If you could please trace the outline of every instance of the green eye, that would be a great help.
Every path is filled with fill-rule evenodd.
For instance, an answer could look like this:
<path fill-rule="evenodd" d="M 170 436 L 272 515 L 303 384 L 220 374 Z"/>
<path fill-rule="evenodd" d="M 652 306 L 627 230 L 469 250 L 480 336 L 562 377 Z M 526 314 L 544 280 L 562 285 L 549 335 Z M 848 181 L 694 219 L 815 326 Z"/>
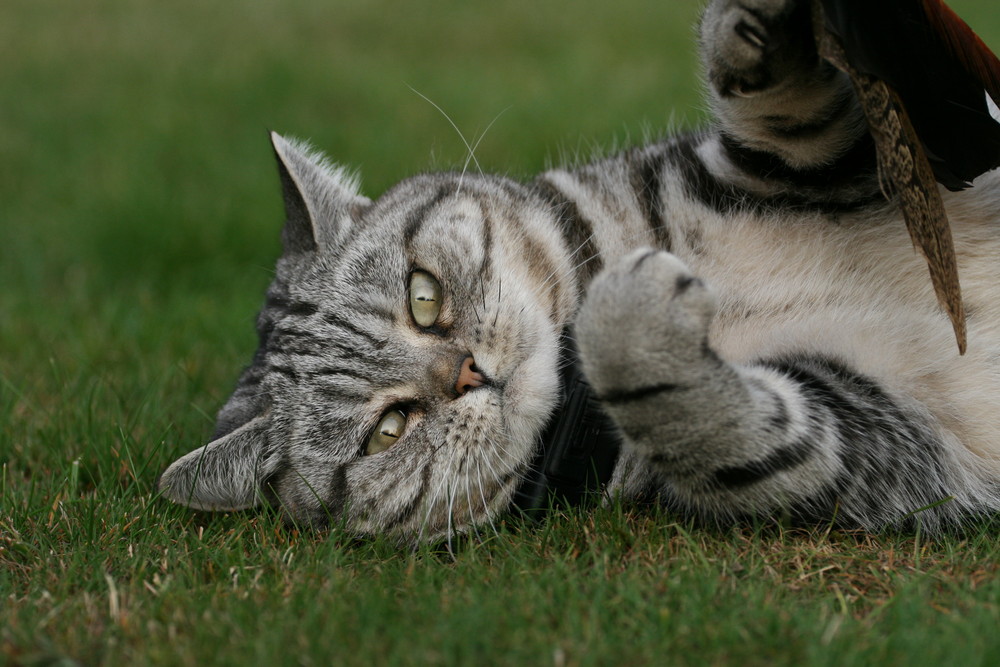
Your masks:
<path fill-rule="evenodd" d="M 440 283 L 429 273 L 418 270 L 411 273 L 409 288 L 409 306 L 415 322 L 422 327 L 431 327 L 437 320 L 441 309 L 442 291 Z"/>
<path fill-rule="evenodd" d="M 407 418 L 405 414 L 398 410 L 393 410 L 388 412 L 383 416 L 374 432 L 369 439 L 366 450 L 366 455 L 373 455 L 389 449 L 402 435 L 406 424 Z"/>

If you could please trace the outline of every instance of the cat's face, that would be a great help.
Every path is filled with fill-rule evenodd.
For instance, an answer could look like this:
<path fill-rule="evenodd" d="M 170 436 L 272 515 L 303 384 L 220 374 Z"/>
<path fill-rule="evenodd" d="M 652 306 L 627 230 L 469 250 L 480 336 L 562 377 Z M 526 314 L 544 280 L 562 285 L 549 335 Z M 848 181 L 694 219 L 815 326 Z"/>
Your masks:
<path fill-rule="evenodd" d="M 203 509 L 231 509 L 250 506 L 267 497 L 292 518 L 317 523 L 343 522 L 354 531 L 431 539 L 484 521 L 505 508 L 531 460 L 539 434 L 553 408 L 558 392 L 558 339 L 575 306 L 575 286 L 550 207 L 524 187 L 501 178 L 448 175 L 420 176 L 400 183 L 373 204 L 355 193 L 350 183 L 300 147 L 275 136 L 289 217 L 284 236 L 286 250 L 260 318 L 261 347 L 249 371 L 254 386 L 239 388 L 220 415 L 221 437 L 170 466 L 160 485 L 169 498 Z"/>

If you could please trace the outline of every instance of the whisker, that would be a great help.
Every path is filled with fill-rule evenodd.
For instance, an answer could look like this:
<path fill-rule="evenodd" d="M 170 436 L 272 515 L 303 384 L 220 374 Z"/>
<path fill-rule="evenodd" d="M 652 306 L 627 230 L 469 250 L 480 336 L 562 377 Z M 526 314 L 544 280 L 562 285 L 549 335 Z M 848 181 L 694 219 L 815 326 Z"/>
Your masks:
<path fill-rule="evenodd" d="M 488 132 L 496 122 L 505 112 L 512 107 L 508 107 L 500 111 L 475 140 L 473 144 L 469 149 L 469 154 L 464 164 L 459 181 L 458 191 L 460 192 L 463 180 L 471 160 L 476 160 L 475 151 Z M 476 163 L 478 170 L 482 175 L 483 171 L 477 160 Z"/>
<path fill-rule="evenodd" d="M 456 453 L 456 447 L 452 449 L 440 480 L 430 497 L 425 515 L 421 523 L 420 529 L 418 533 L 418 542 L 423 540 L 424 535 L 432 513 L 450 479 L 451 473 L 451 465 Z M 433 461 L 431 465 L 436 464 Z"/>
<path fill-rule="evenodd" d="M 456 132 L 465 146 L 480 173 L 482 173 L 482 168 L 475 157 L 473 148 L 468 141 L 457 125 L 443 109 L 429 98 L 408 84 L 406 84 L 408 88 L 430 104 L 441 113 Z M 460 194 L 465 173 L 464 168 L 457 188 L 456 194 Z"/>
<path fill-rule="evenodd" d="M 482 471 L 481 462 L 486 464 L 488 471 L 492 472 L 488 462 L 477 456 L 476 463 L 476 479 L 480 497 L 483 505 L 483 510 L 494 534 L 498 534 L 498 531 L 493 521 L 493 517 L 489 509 L 489 505 L 486 499 L 482 481 Z M 489 439 L 486 439 L 487 444 L 492 444 Z"/>
<path fill-rule="evenodd" d="M 498 291 L 497 302 L 498 306 L 494 320 L 493 327 L 495 328 L 499 319 L 500 311 L 499 304 L 503 303 L 502 302 L 502 288 L 503 284 L 502 277 L 501 275 L 498 279 Z"/>
<path fill-rule="evenodd" d="M 470 493 L 471 487 L 470 478 L 471 480 L 471 466 L 467 465 L 465 467 L 466 472 L 464 478 L 464 487 L 467 506 L 466 510 L 468 517 L 468 523 L 477 540 L 481 538 L 473 512 L 473 505 Z M 468 465 L 469 458 L 468 455 L 465 461 Z"/>

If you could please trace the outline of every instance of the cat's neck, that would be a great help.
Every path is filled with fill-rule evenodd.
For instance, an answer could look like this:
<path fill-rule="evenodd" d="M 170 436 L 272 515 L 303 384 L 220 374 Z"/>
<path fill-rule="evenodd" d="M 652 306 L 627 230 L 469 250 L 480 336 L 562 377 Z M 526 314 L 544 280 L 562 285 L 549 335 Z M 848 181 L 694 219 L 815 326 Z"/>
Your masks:
<path fill-rule="evenodd" d="M 552 206 L 555 222 L 564 240 L 568 252 L 567 261 L 573 268 L 578 288 L 582 294 L 596 274 L 608 263 L 638 247 L 651 246 L 669 250 L 669 243 L 662 238 L 665 225 L 660 218 L 662 206 L 659 195 L 661 174 L 664 164 L 663 158 L 655 154 L 645 155 L 637 150 L 574 169 L 556 169 L 544 173 L 535 180 L 532 188 Z"/>

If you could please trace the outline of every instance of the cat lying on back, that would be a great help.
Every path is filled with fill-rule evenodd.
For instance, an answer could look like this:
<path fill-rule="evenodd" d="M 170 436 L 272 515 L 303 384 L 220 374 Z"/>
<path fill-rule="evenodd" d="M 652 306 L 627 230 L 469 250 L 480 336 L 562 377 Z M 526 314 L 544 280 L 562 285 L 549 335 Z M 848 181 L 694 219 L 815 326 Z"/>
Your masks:
<path fill-rule="evenodd" d="M 923 258 L 914 251 L 898 209 L 880 190 L 872 145 L 848 80 L 816 56 L 805 2 L 715 0 L 701 23 L 701 49 L 717 121 L 710 127 L 577 168 L 551 170 L 526 185 L 495 176 L 425 173 L 402 182 L 373 202 L 358 193 L 355 181 L 302 144 L 273 135 L 287 209 L 282 256 L 258 319 L 259 349 L 219 414 L 214 441 L 176 461 L 160 479 L 164 496 L 196 508 L 223 511 L 273 502 L 292 520 L 414 539 L 432 539 L 482 523 L 505 511 L 526 472 L 557 397 L 560 332 L 574 322 L 584 370 L 626 443 L 608 488 L 626 498 L 655 495 L 680 512 L 722 521 L 782 515 L 872 529 L 918 524 L 933 532 L 1000 509 L 1000 172 L 985 173 L 969 191 L 943 194 L 952 223 L 968 318 L 968 354 L 959 357 L 948 318 L 938 306 Z"/>

